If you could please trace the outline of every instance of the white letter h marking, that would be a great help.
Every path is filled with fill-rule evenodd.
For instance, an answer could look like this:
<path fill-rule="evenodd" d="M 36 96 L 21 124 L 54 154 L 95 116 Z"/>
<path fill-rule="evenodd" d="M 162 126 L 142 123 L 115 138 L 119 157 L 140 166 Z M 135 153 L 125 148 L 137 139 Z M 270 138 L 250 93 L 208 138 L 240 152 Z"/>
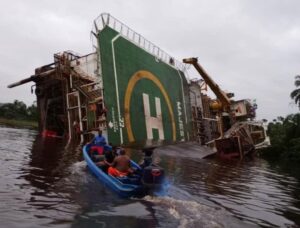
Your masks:
<path fill-rule="evenodd" d="M 148 139 L 153 139 L 153 134 L 152 129 L 158 129 L 159 138 L 160 140 L 164 140 L 163 122 L 162 121 L 161 106 L 160 99 L 156 97 L 155 97 L 156 117 L 151 117 L 150 112 L 149 95 L 144 93 L 143 94 L 143 100 L 145 117 L 147 136 Z"/>

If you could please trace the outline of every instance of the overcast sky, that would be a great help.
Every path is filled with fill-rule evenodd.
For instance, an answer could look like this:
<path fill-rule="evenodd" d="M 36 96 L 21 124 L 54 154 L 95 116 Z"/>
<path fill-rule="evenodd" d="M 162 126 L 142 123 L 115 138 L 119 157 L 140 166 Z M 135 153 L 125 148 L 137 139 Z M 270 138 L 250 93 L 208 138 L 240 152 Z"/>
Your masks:
<path fill-rule="evenodd" d="M 144 1 L 138 0 L 91 0 L 87 1 L 71 0 L 66 1 L 24 0 L 0 1 L 0 51 L 0 103 L 9 102 L 18 99 L 30 105 L 35 99 L 35 95 L 30 93 L 30 87 L 34 83 L 30 83 L 11 89 L 7 89 L 7 85 L 32 75 L 37 67 L 53 62 L 53 54 L 66 50 L 70 50 L 83 54 L 93 52 L 90 34 L 94 19 L 103 12 L 108 12 L 179 60 L 186 57 L 199 57 L 199 62 L 220 86 L 224 90 L 235 92 L 235 99 L 249 98 L 256 99 L 258 106 L 257 114 L 259 119 L 265 118 L 271 120 L 278 116 L 282 116 L 299 111 L 288 95 L 294 88 L 294 76 L 300 72 L 300 0 L 226 0 L 167 1 L 159 0 Z M 188 77 L 193 78 L 199 77 L 195 72 L 190 72 Z"/>

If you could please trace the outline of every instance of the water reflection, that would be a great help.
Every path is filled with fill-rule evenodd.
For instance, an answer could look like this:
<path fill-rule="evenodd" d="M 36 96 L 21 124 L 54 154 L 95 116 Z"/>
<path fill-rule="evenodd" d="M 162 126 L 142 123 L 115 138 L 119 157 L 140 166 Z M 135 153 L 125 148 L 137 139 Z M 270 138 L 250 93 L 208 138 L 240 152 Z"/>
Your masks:
<path fill-rule="evenodd" d="M 72 157 L 68 156 L 67 150 L 65 150 L 66 143 L 60 139 L 49 138 L 45 139 L 37 135 L 31 149 L 28 164 L 22 167 L 21 171 L 22 173 L 19 178 L 27 181 L 26 184 L 19 186 L 24 189 L 27 189 L 27 193 L 30 193 L 30 198 L 28 198 L 24 204 L 31 207 L 30 211 L 34 217 L 44 224 L 52 224 L 62 226 L 72 222 L 74 214 L 78 209 L 78 205 L 73 203 L 72 195 L 68 188 L 74 189 L 73 186 L 65 182 L 64 178 L 68 175 L 67 171 L 69 166 L 74 162 L 76 158 L 72 159 Z M 74 157 L 77 155 L 75 147 L 72 151 Z"/>

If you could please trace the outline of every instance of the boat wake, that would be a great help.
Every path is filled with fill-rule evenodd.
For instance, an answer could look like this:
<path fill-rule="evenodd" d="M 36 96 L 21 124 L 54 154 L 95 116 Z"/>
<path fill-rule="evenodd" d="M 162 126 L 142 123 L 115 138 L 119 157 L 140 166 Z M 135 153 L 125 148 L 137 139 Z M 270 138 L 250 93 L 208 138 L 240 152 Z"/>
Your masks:
<path fill-rule="evenodd" d="M 245 223 L 234 217 L 224 209 L 203 198 L 193 195 L 185 190 L 175 186 L 172 182 L 166 180 L 163 188 L 153 193 L 153 195 L 148 195 L 140 199 L 134 197 L 127 203 L 119 205 L 110 205 L 110 207 L 90 212 L 86 214 L 89 217 L 104 217 L 108 216 L 127 217 L 137 217 L 147 219 L 150 217 L 154 218 L 159 226 L 164 227 L 205 227 L 213 227 L 217 228 L 222 227 L 245 227 Z M 86 175 L 86 163 L 83 161 L 74 163 L 69 169 L 70 174 L 69 178 L 71 182 L 79 177 L 82 187 L 88 182 L 92 181 L 94 183 L 92 175 Z M 102 185 L 94 185 L 94 184 L 87 187 L 88 195 L 99 195 L 99 191 L 104 193 L 110 191 L 106 191 L 104 186 L 102 190 L 98 188 Z M 118 198 L 114 199 L 116 195 L 112 194 L 110 196 L 106 195 L 113 202 L 118 202 Z"/>
<path fill-rule="evenodd" d="M 69 172 L 72 174 L 76 174 L 83 175 L 84 172 L 85 174 L 86 170 L 86 163 L 85 161 L 82 161 L 74 163 L 69 167 Z"/>
<path fill-rule="evenodd" d="M 205 227 L 209 228 L 214 227 L 216 228 L 221 227 L 245 227 L 245 223 L 242 222 L 235 218 L 222 208 L 213 205 L 209 202 L 205 202 L 205 200 L 199 199 L 182 190 L 175 187 L 171 187 L 172 195 L 176 192 L 176 198 L 173 196 L 147 196 L 142 199 L 147 202 L 152 203 L 155 210 L 156 211 L 155 216 L 160 217 L 169 217 L 167 224 L 160 224 L 161 226 L 166 227 Z M 159 219 L 157 220 L 166 222 L 166 219 Z M 180 197 L 177 197 L 179 193 Z M 250 224 L 249 227 L 253 227 Z"/>

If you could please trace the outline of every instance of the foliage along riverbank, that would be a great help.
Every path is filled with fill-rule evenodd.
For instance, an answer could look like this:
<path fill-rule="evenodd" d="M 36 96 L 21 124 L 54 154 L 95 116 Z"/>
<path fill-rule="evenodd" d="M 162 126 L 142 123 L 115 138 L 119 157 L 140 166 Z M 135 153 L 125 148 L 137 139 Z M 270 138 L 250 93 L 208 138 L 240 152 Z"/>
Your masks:
<path fill-rule="evenodd" d="M 8 103 L 0 104 L 0 125 L 4 125 L 13 127 L 32 128 L 36 129 L 38 126 L 38 121 L 37 123 L 38 116 L 37 111 L 37 107 L 35 103 L 30 106 L 27 107 L 26 104 L 21 101 L 16 100 L 12 103 Z"/>
<path fill-rule="evenodd" d="M 28 128 L 37 129 L 38 127 L 38 122 L 34 121 L 18 120 L 13 119 L 9 119 L 1 118 L 0 116 L 0 127 L 1 125 L 13 127 Z"/>
<path fill-rule="evenodd" d="M 268 124 L 268 128 L 267 132 L 269 137 L 270 137 L 271 147 L 262 150 L 261 156 L 265 158 L 272 161 L 279 161 L 288 163 L 292 162 L 293 163 L 300 163 L 300 113 L 295 114 L 290 114 L 285 118 L 279 117 Z"/>

